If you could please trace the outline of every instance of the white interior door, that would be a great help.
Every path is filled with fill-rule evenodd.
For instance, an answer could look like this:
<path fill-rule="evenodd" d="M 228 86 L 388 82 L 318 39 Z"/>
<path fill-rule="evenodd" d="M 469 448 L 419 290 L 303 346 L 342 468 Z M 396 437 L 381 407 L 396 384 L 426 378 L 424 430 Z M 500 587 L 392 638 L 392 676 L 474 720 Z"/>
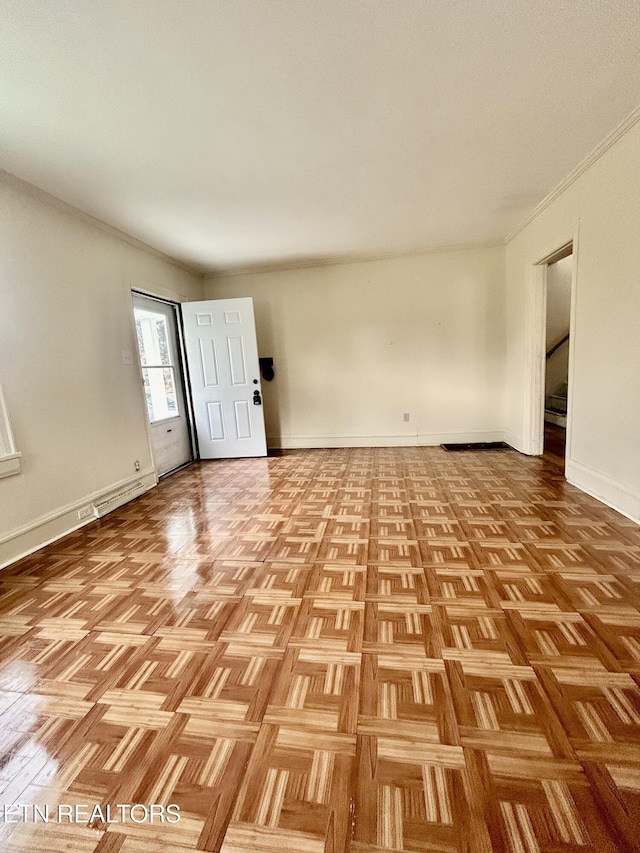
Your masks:
<path fill-rule="evenodd" d="M 174 305 L 139 295 L 134 295 L 134 313 L 140 362 L 149 423 L 153 458 L 156 473 L 161 476 L 191 461 L 192 455 L 190 432 L 178 346 L 177 321 Z"/>
<path fill-rule="evenodd" d="M 253 305 L 251 297 L 182 303 L 182 309 L 185 344 L 200 457 L 204 459 L 266 456 L 267 452 Z"/>

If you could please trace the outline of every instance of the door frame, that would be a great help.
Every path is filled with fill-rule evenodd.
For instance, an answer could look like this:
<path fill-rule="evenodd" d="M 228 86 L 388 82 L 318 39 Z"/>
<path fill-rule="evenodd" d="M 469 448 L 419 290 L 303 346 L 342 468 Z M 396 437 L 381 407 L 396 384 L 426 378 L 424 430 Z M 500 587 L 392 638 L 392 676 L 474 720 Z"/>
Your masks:
<path fill-rule="evenodd" d="M 547 281 L 549 265 L 571 254 L 572 266 L 569 336 L 567 416 L 565 460 L 565 469 L 571 457 L 575 358 L 575 317 L 576 313 L 579 230 L 579 223 L 571 233 L 557 238 L 546 251 L 531 262 L 529 271 L 528 344 L 527 372 L 525 386 L 524 451 L 530 455 L 542 455 L 544 448 L 544 423 L 545 401 Z"/>
<path fill-rule="evenodd" d="M 174 310 L 176 320 L 177 354 L 177 365 L 180 371 L 184 393 L 185 412 L 192 459 L 187 463 L 158 476 L 154 455 L 151 429 L 146 402 L 141 384 L 141 395 L 145 416 L 145 423 L 149 447 L 156 483 L 199 459 L 199 454 L 191 394 L 191 387 L 186 362 L 184 347 L 184 335 L 182 313 L 180 302 L 137 287 L 131 287 L 130 291 L 131 303 L 131 314 L 134 336 L 136 340 L 135 355 L 140 377 L 142 373 L 142 368 L 136 333 L 134 307 L 134 297 L 139 296 L 171 306 Z"/>

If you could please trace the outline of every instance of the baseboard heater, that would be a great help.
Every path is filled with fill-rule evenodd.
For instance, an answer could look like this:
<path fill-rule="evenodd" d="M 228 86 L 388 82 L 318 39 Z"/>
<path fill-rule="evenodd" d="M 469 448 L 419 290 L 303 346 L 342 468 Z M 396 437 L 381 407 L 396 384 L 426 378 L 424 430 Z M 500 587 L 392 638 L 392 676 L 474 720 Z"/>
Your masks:
<path fill-rule="evenodd" d="M 103 497 L 98 501 L 94 502 L 93 507 L 94 517 L 100 518 L 123 505 L 147 491 L 147 486 L 141 480 L 130 484 L 114 492 Z"/>
<path fill-rule="evenodd" d="M 486 442 L 464 443 L 443 443 L 440 446 L 447 451 L 465 451 L 496 450 L 511 449 L 509 445 L 501 440 L 497 442 Z"/>

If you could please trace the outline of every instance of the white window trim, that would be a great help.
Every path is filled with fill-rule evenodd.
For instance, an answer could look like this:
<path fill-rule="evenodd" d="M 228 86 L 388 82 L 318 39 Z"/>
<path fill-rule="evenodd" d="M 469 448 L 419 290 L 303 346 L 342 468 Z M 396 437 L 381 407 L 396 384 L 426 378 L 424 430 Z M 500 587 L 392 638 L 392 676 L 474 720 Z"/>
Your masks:
<path fill-rule="evenodd" d="M 20 473 L 21 469 L 21 453 L 17 452 L 5 402 L 1 386 L 0 389 L 0 478 L 9 476 Z"/>

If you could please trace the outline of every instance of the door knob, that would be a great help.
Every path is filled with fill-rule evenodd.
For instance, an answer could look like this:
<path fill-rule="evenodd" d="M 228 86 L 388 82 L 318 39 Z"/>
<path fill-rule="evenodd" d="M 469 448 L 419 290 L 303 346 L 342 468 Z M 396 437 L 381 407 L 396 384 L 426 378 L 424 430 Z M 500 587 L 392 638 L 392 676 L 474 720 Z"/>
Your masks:
<path fill-rule="evenodd" d="M 258 389 L 255 389 L 253 395 L 253 404 L 258 406 L 262 404 L 260 392 Z"/>

